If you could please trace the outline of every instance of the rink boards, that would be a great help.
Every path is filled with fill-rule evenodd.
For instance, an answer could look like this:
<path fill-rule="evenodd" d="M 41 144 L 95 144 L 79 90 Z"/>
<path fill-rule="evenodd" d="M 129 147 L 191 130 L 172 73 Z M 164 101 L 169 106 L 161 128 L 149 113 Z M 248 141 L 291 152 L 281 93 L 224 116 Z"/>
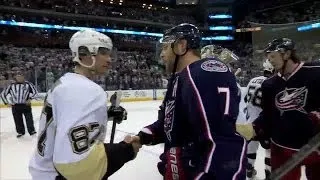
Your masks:
<path fill-rule="evenodd" d="M 121 101 L 124 102 L 144 101 L 157 100 L 161 100 L 164 98 L 166 91 L 166 89 L 148 89 L 146 90 L 122 90 L 122 94 Z M 43 101 L 45 97 L 46 93 L 39 93 L 36 99 L 32 100 L 32 106 L 41 106 L 43 105 Z M 106 91 L 107 95 L 108 93 L 108 99 L 105 101 L 109 102 L 109 99 L 111 96 L 115 91 Z M 0 98 L 0 108 L 6 107 L 6 104 L 5 106 Z M 243 92 L 245 88 L 241 88 L 242 92 Z M 11 97 L 9 95 L 8 99 L 10 100 Z"/>

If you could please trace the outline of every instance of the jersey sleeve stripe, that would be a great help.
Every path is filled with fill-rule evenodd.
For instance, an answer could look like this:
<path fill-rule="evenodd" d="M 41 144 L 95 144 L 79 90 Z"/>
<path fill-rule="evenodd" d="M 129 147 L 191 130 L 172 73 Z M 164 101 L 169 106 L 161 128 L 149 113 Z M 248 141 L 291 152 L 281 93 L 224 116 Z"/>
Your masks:
<path fill-rule="evenodd" d="M 31 90 L 30 94 L 30 98 L 35 98 L 35 97 L 38 93 L 36 88 L 31 82 L 27 82 L 27 83 L 29 86 Z"/>
<path fill-rule="evenodd" d="M 311 66 L 307 65 L 309 66 L 303 66 L 303 68 L 320 68 L 320 66 L 313 66 L 309 65 Z"/>
<path fill-rule="evenodd" d="M 153 135 L 151 134 L 153 134 L 152 130 L 146 127 L 141 130 L 141 131 L 147 134 Z"/>
<path fill-rule="evenodd" d="M 237 177 L 244 167 L 242 167 L 242 163 L 244 159 L 246 154 L 245 155 L 247 147 L 247 143 L 244 137 L 243 139 L 244 143 L 243 144 L 241 155 L 239 163 L 239 167 L 237 171 L 234 175 L 232 179 L 232 180 L 236 180 L 238 179 Z M 236 134 L 239 136 L 241 135 Z"/>
<path fill-rule="evenodd" d="M 212 137 L 209 124 L 204 106 L 198 89 L 191 75 L 190 70 L 188 65 L 187 70 L 187 74 L 190 81 L 193 89 L 196 94 L 197 99 L 202 116 L 202 118 L 201 118 L 204 122 L 205 126 L 204 128 L 206 132 L 207 139 L 211 142 L 211 149 L 209 153 L 208 151 L 207 161 L 205 167 L 205 173 L 208 173 L 208 172 L 210 168 L 213 154 L 215 150 L 215 144 Z M 204 173 L 202 172 L 198 175 L 197 174 L 196 179 L 199 179 Z"/>
<path fill-rule="evenodd" d="M 10 85 L 4 89 L 1 93 L 0 95 L 2 100 L 4 103 L 4 104 L 8 104 L 8 102 L 7 95 L 8 95 L 10 91 L 11 85 Z"/>

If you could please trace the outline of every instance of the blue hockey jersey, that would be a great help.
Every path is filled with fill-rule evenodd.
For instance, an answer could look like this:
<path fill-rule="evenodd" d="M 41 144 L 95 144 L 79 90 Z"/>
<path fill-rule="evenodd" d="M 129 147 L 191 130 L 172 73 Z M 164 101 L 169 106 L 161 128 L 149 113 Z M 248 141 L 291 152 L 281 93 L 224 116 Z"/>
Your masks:
<path fill-rule="evenodd" d="M 225 64 L 216 59 L 203 59 L 193 63 L 180 72 L 173 77 L 173 82 L 169 85 L 166 96 L 163 102 L 164 111 L 163 118 L 159 118 L 155 123 L 146 127 L 143 131 L 152 134 L 154 142 L 152 144 L 165 142 L 165 148 L 164 153 L 160 158 L 164 161 L 159 164 L 159 170 L 166 174 L 169 168 L 166 166 L 168 157 L 167 151 L 173 147 L 179 147 L 181 152 L 177 158 L 181 163 L 184 170 L 186 179 L 221 179 L 225 180 L 232 179 L 245 179 L 245 166 L 246 160 L 245 156 L 246 146 L 246 140 L 236 133 L 235 124 L 239 109 L 240 95 L 241 93 L 237 86 L 236 79 L 234 75 Z"/>

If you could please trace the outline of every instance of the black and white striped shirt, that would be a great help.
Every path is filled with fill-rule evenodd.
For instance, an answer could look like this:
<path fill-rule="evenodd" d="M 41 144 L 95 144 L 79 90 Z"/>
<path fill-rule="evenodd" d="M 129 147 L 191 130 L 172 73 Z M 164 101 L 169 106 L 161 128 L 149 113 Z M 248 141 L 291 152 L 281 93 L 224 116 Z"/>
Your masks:
<path fill-rule="evenodd" d="M 26 104 L 27 101 L 33 98 L 37 95 L 37 91 L 34 85 L 31 83 L 27 81 L 23 82 L 25 83 L 18 83 L 16 82 L 11 84 L 6 88 L 2 91 L 0 96 L 4 104 Z M 8 95 L 12 96 L 11 97 L 10 102 L 8 99 Z"/>

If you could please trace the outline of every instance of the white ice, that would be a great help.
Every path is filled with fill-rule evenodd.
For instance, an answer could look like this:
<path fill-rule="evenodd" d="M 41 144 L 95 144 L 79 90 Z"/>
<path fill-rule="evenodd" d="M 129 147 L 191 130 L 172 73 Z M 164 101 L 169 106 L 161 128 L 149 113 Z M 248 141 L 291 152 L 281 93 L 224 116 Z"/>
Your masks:
<path fill-rule="evenodd" d="M 0 114 L 1 132 L 0 136 L 1 144 L 0 158 L 1 162 L 0 167 L 0 180 L 30 180 L 31 178 L 28 171 L 28 164 L 30 157 L 36 146 L 37 137 L 30 137 L 27 133 L 24 137 L 17 139 L 13 120 L 10 108 L 0 108 Z M 138 180 L 142 179 L 153 180 L 163 180 L 157 169 L 157 164 L 159 161 L 159 156 L 163 150 L 163 145 L 146 147 L 145 145 L 140 151 L 135 160 L 132 161 L 126 164 L 117 172 L 108 179 L 113 180 Z M 143 127 L 152 123 L 156 120 L 158 108 L 161 102 L 159 101 L 149 101 L 147 102 L 138 102 L 122 103 L 122 106 L 126 108 L 128 112 L 128 119 L 119 125 L 117 125 L 115 140 L 116 143 L 122 140 L 126 134 L 136 134 Z M 264 151 L 259 148 L 258 152 L 257 161 L 255 166 L 258 172 L 258 179 L 264 179 Z M 41 111 L 41 107 L 33 107 L 32 109 L 36 128 L 38 128 L 38 123 Z M 112 124 L 108 123 L 108 131 L 106 142 L 109 142 Z"/>

